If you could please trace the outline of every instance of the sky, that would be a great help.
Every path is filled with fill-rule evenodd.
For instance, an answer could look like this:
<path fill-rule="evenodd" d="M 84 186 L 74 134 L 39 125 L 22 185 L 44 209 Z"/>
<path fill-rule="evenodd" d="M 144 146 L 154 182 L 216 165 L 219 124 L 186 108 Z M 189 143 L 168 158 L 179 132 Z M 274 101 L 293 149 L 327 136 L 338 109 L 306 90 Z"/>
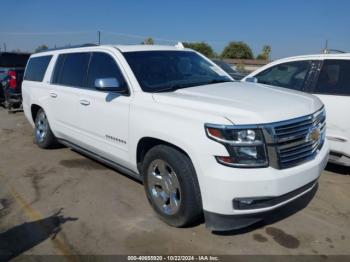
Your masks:
<path fill-rule="evenodd" d="M 296 55 L 319 53 L 324 47 L 327 39 L 331 48 L 350 52 L 350 0 L 251 0 L 175 0 L 171 1 L 163 0 L 108 0 L 90 1 L 70 0 L 50 1 L 34 0 L 30 1 L 20 0 L 12 0 L 1 3 L 0 27 L 0 47 L 3 52 L 5 43 L 8 51 L 19 49 L 26 51 L 33 51 L 38 45 L 46 44 L 50 47 L 97 42 L 97 31 L 100 30 L 102 44 L 136 44 L 142 42 L 148 36 L 155 38 L 156 43 L 173 45 L 178 41 L 184 41 L 189 42 L 202 41 L 208 42 L 219 54 L 230 41 L 243 41 L 250 45 L 255 55 L 260 53 L 263 45 L 268 44 L 272 47 L 272 59 L 276 59 Z"/>

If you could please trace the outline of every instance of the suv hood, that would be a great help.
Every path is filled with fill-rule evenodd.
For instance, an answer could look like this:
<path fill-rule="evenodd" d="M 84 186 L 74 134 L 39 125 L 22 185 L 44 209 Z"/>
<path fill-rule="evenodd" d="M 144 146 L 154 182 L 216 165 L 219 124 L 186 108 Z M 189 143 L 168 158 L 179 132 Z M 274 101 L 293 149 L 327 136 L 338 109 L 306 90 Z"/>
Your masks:
<path fill-rule="evenodd" d="M 283 88 L 267 86 L 267 85 L 238 82 L 228 82 L 180 89 L 174 92 L 160 93 L 154 93 L 153 98 L 158 103 L 170 105 L 219 116 L 224 117 L 229 120 L 234 124 L 258 124 L 269 123 L 286 120 L 312 114 L 323 106 L 322 102 L 314 96 L 304 93 Z"/>

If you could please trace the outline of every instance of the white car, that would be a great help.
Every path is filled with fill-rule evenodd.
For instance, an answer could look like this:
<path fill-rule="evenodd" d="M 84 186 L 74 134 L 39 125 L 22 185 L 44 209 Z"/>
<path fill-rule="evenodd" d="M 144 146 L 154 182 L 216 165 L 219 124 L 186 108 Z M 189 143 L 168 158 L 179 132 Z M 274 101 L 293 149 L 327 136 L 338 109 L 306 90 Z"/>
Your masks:
<path fill-rule="evenodd" d="M 328 161 L 346 166 L 350 166 L 350 118 L 348 114 L 350 111 L 350 54 L 321 54 L 319 55 L 311 55 L 294 57 L 278 60 L 260 68 L 243 79 L 242 81 L 255 82 L 261 83 L 266 85 L 282 87 L 314 94 L 320 98 L 325 105 L 327 116 L 327 137 L 330 143 L 330 157 Z"/>
<path fill-rule="evenodd" d="M 53 147 L 57 141 L 105 163 L 143 182 L 147 196 L 152 206 L 161 219 L 172 226 L 181 227 L 195 223 L 204 215 L 207 227 L 212 230 L 228 230 L 246 226 L 263 219 L 266 213 L 286 204 L 313 190 L 328 158 L 328 145 L 325 139 L 325 113 L 322 102 L 314 96 L 279 88 L 269 88 L 248 83 L 234 82 L 226 73 L 207 58 L 192 50 L 180 47 L 136 45 L 132 46 L 95 46 L 48 51 L 32 55 L 26 68 L 23 86 L 23 104 L 25 115 L 35 129 L 35 138 L 38 145 L 43 148 Z"/>

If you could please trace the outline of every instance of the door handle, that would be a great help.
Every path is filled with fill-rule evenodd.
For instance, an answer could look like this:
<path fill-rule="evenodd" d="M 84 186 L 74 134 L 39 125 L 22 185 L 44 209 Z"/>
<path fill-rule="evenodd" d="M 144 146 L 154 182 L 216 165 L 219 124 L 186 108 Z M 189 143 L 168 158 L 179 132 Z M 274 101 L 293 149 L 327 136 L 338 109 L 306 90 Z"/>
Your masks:
<path fill-rule="evenodd" d="M 80 99 L 80 104 L 86 106 L 90 105 L 90 101 L 89 101 L 82 99 L 81 101 Z"/>
<path fill-rule="evenodd" d="M 50 95 L 49 93 L 50 97 L 55 98 L 57 98 L 57 94 L 55 93 L 50 93 Z"/>

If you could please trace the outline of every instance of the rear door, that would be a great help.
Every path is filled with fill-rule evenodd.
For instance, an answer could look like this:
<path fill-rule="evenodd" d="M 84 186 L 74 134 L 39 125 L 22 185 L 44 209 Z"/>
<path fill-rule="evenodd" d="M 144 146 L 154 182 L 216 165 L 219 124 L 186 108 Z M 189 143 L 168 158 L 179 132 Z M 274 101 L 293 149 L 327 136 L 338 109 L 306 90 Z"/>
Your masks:
<path fill-rule="evenodd" d="M 83 52 L 81 53 L 74 53 L 60 54 L 57 59 L 51 81 L 49 96 L 51 116 L 56 134 L 59 137 L 67 140 L 75 144 L 79 143 L 81 135 L 80 132 L 80 124 L 81 124 L 79 112 L 80 105 L 79 102 L 78 89 L 86 87 L 86 80 L 88 64 L 90 59 L 90 52 Z"/>
<path fill-rule="evenodd" d="M 350 109 L 350 60 L 332 59 L 326 59 L 323 63 L 322 68 L 318 77 L 314 84 L 309 91 L 319 97 L 325 105 L 327 114 L 327 138 L 329 139 L 331 146 L 331 150 L 337 152 L 350 156 L 350 115 L 349 117 Z"/>

